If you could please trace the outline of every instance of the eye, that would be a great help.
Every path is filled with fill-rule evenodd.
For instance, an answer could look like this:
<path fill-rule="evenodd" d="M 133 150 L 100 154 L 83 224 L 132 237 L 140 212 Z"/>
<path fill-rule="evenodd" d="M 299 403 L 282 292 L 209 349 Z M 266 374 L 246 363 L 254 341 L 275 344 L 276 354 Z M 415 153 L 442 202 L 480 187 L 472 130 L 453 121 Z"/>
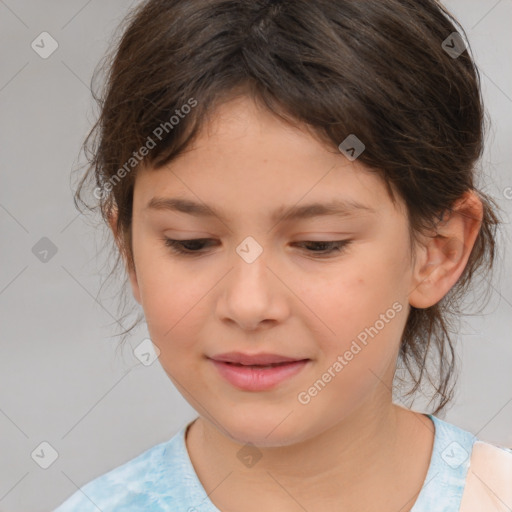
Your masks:
<path fill-rule="evenodd" d="M 200 251 L 203 249 L 207 242 L 215 242 L 215 240 L 205 238 L 201 239 L 183 240 L 177 240 L 164 237 L 163 240 L 166 246 L 170 248 L 173 253 L 189 256 L 198 256 L 206 251 Z M 298 246 L 321 249 L 319 250 L 308 250 L 306 251 L 313 254 L 317 257 L 322 257 L 336 252 L 340 253 L 353 241 L 349 240 L 341 240 L 337 241 L 309 241 L 299 242 L 294 245 L 299 245 Z"/>
<path fill-rule="evenodd" d="M 303 246 L 316 247 L 321 249 L 319 250 L 314 250 L 308 251 L 319 257 L 337 252 L 339 253 L 343 252 L 346 247 L 351 243 L 351 240 L 340 240 L 338 241 L 306 241 L 297 243 L 296 245 Z"/>
<path fill-rule="evenodd" d="M 185 255 L 194 256 L 201 254 L 200 250 L 196 250 L 203 248 L 206 242 L 214 240 L 210 239 L 202 238 L 204 239 L 180 240 L 176 240 L 165 237 L 163 239 L 166 246 L 170 248 L 172 252 Z"/>

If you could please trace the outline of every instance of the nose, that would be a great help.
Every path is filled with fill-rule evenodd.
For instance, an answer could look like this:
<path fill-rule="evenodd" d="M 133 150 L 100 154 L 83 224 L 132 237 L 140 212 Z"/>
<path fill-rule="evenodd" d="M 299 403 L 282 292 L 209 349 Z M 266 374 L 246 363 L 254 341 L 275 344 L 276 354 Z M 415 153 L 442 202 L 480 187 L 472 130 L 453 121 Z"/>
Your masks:
<path fill-rule="evenodd" d="M 217 315 L 222 321 L 234 323 L 244 330 L 252 331 L 259 329 L 265 325 L 271 326 L 282 322 L 289 316 L 289 309 L 288 296 L 290 292 L 277 272 L 268 266 L 265 251 L 253 261 L 249 263 L 237 255 L 234 259 L 234 266 L 222 282 L 223 289 L 217 304 Z"/>

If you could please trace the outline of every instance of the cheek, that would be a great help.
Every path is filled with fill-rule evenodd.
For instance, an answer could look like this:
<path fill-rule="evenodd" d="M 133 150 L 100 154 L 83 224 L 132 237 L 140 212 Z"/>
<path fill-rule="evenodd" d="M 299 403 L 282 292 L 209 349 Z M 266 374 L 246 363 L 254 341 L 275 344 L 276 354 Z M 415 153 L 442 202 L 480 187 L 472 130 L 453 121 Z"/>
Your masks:
<path fill-rule="evenodd" d="M 137 275 L 142 301 L 145 319 L 152 339 L 161 349 L 165 349 L 165 345 L 179 336 L 182 329 L 190 327 L 190 319 L 195 315 L 201 307 L 201 298 L 204 294 L 201 284 L 184 270 L 183 265 L 173 264 L 171 256 L 166 254 L 166 249 L 148 243 L 139 245 L 140 249 L 137 254 Z M 193 338 L 189 337 L 180 338 L 181 343 Z"/>
<path fill-rule="evenodd" d="M 189 280 L 177 275 L 171 276 L 165 276 L 161 275 L 152 275 L 145 281 L 144 312 L 147 324 L 154 340 L 159 344 L 166 345 L 178 339 L 181 346 L 185 347 L 193 342 L 194 320 L 204 314 L 204 306 L 201 302 L 202 290 L 196 290 Z"/>
<path fill-rule="evenodd" d="M 299 297 L 305 297 L 304 303 L 308 306 L 306 318 L 310 319 L 309 329 L 318 333 L 317 341 L 322 355 L 328 359 L 321 362 L 328 367 L 335 362 L 338 355 L 345 354 L 354 375 L 364 372 L 368 374 L 368 368 L 381 368 L 393 360 L 405 325 L 407 309 L 407 303 L 400 291 L 403 287 L 400 281 L 403 271 L 397 264 L 392 255 L 387 257 L 380 252 L 379 258 L 371 255 L 334 273 L 325 279 L 314 279 L 302 286 Z"/>

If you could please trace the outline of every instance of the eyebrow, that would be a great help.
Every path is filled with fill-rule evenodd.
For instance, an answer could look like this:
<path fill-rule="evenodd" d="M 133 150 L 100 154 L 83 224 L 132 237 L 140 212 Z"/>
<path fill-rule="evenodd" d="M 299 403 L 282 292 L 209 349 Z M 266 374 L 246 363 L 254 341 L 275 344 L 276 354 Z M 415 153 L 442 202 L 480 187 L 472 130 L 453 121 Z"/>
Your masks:
<path fill-rule="evenodd" d="M 346 217 L 359 211 L 370 213 L 377 213 L 374 208 L 351 199 L 339 199 L 324 203 L 315 202 L 299 206 L 282 206 L 273 211 L 270 216 L 271 221 L 276 222 L 282 219 L 290 220 L 295 219 L 305 219 L 322 216 L 333 216 Z M 220 219 L 226 219 L 227 215 L 221 210 L 208 205 L 181 198 L 152 197 L 144 209 L 154 210 L 175 211 L 199 217 L 217 217 Z"/>

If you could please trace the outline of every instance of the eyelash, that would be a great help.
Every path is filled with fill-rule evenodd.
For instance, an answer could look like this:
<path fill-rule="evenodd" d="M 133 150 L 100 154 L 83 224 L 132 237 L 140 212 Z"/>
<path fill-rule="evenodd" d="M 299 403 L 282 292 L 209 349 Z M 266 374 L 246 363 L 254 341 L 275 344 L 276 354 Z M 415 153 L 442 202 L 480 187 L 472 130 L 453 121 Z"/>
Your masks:
<path fill-rule="evenodd" d="M 189 244 L 200 243 L 212 240 L 204 238 L 200 239 L 184 240 L 176 240 L 165 237 L 163 239 L 165 245 L 173 252 L 179 255 L 194 257 L 199 256 L 205 252 L 190 250 L 183 247 Z M 330 246 L 332 248 L 326 252 L 313 251 L 309 251 L 310 253 L 319 255 L 317 257 L 321 258 L 327 255 L 335 253 L 335 252 L 342 253 L 353 240 L 340 240 L 338 241 L 305 241 L 296 243 L 299 245 L 317 244 Z"/>

